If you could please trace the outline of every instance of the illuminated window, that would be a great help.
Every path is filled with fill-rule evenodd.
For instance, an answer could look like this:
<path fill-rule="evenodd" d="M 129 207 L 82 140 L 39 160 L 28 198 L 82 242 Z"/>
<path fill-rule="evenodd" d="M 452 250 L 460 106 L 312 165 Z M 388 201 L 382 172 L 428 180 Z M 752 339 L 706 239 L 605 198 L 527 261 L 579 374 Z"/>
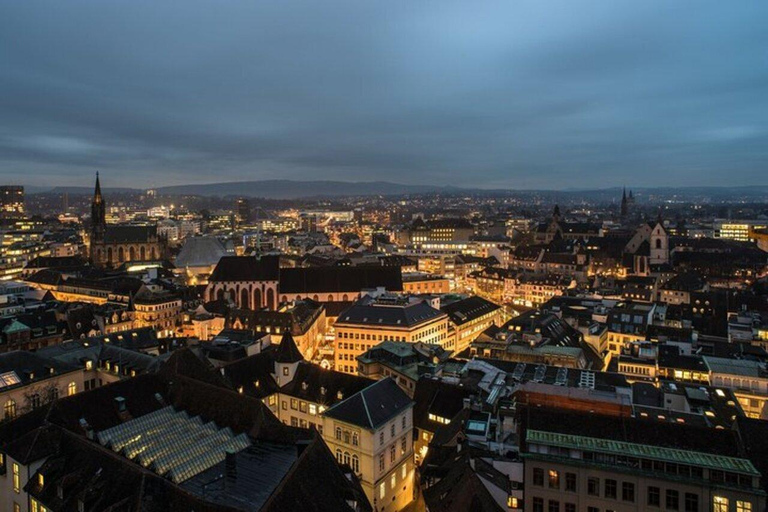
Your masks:
<path fill-rule="evenodd" d="M 729 499 L 724 497 L 718 496 L 713 497 L 713 512 L 729 512 Z"/>
<path fill-rule="evenodd" d="M 5 419 L 11 419 L 15 418 L 16 414 L 16 402 L 12 399 L 8 399 L 4 405 L 4 415 Z"/>
<path fill-rule="evenodd" d="M 38 473 L 38 484 L 40 487 L 44 487 L 44 476 L 42 473 Z"/>
<path fill-rule="evenodd" d="M 77 393 L 77 385 L 74 381 L 69 383 L 67 388 L 68 394 L 68 396 L 71 396 Z"/>
<path fill-rule="evenodd" d="M 379 499 L 382 500 L 383 500 L 385 496 L 386 488 L 385 483 L 381 483 L 379 489 Z"/>
<path fill-rule="evenodd" d="M 548 474 L 549 486 L 551 488 L 559 489 L 559 472 L 555 470 L 550 470 Z"/>
<path fill-rule="evenodd" d="M 20 491 L 20 469 L 18 463 L 13 463 L 12 469 L 13 479 L 13 488 L 14 492 L 19 493 Z"/>
<path fill-rule="evenodd" d="M 752 512 L 753 508 L 752 507 L 752 503 L 747 501 L 736 501 L 736 512 Z"/>

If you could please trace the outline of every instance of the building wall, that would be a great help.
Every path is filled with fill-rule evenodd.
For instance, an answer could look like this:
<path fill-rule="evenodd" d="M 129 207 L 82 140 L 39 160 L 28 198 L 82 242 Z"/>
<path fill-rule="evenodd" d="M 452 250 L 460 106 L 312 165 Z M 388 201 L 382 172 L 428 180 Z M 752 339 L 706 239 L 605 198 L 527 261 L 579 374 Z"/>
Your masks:
<path fill-rule="evenodd" d="M 668 478 L 648 476 L 633 472 L 622 472 L 600 468 L 594 465 L 575 465 L 540 460 L 528 454 L 525 461 L 525 512 L 555 510 L 551 502 L 557 502 L 559 506 L 558 510 L 568 512 L 567 504 L 574 505 L 574 511 L 592 512 L 611 510 L 617 512 L 629 512 L 651 510 L 676 510 L 685 511 L 686 494 L 696 495 L 698 502 L 698 511 L 716 510 L 713 504 L 715 497 L 723 497 L 729 500 L 728 512 L 737 510 L 737 500 L 751 503 L 753 511 L 764 510 L 765 498 L 756 493 L 738 489 L 714 487 L 703 481 L 699 484 Z M 660 492 L 660 507 L 649 504 L 648 487 L 658 488 Z M 678 492 L 678 508 L 665 507 L 667 490 Z M 623 485 L 626 481 L 634 487 L 634 501 L 622 500 Z M 616 498 L 606 497 L 605 480 L 612 480 L 616 482 Z M 591 477 L 599 482 L 599 495 L 589 495 L 589 481 Z M 568 473 L 575 475 L 576 483 L 575 491 L 566 490 L 566 477 Z M 534 485 L 534 467 L 543 471 L 543 485 Z M 557 473 L 558 486 L 550 487 L 550 470 Z M 541 500 L 542 508 L 537 508 L 537 500 Z"/>
<path fill-rule="evenodd" d="M 449 321 L 447 315 L 440 315 L 424 323 L 411 327 L 399 327 L 349 324 L 337 321 L 335 325 L 336 336 L 335 345 L 335 362 L 337 371 L 353 374 L 357 374 L 357 357 L 374 346 L 385 340 L 431 343 L 443 346 L 450 344 Z"/>
<path fill-rule="evenodd" d="M 355 455 L 360 463 L 358 475 L 362 487 L 375 510 L 389 512 L 401 510 L 413 500 L 414 483 L 413 430 L 412 407 L 404 411 L 376 430 L 371 430 L 336 420 L 328 417 L 324 417 L 323 437 L 332 453 L 344 463 L 348 457 L 350 462 Z M 354 446 L 354 432 L 359 434 L 359 444 Z M 346 432 L 350 433 L 348 438 Z"/>

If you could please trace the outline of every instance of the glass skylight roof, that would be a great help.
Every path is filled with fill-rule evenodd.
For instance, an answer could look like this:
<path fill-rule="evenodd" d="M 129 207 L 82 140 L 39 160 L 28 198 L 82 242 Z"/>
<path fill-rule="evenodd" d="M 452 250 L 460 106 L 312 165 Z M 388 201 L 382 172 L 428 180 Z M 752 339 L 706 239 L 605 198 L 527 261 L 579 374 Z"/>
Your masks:
<path fill-rule="evenodd" d="M 236 435 L 228 428 L 219 429 L 214 422 L 204 423 L 200 416 L 191 417 L 184 411 L 176 411 L 172 405 L 98 433 L 97 438 L 100 443 L 150 469 L 161 475 L 165 475 L 176 483 L 180 483 L 223 461 L 227 452 L 238 452 L 251 445 L 250 441 L 245 434 Z"/>

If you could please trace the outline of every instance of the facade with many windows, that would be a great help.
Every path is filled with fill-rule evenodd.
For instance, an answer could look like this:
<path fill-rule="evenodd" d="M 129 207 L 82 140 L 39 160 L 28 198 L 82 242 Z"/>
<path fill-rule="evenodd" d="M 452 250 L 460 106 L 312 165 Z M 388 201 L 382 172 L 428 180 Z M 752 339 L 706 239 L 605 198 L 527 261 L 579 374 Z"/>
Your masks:
<path fill-rule="evenodd" d="M 359 477 L 362 488 L 376 511 L 390 512 L 400 510 L 412 502 L 414 495 L 413 418 L 413 403 L 391 378 L 387 378 L 344 400 L 324 413 L 323 438 L 340 463 L 349 465 Z"/>
<path fill-rule="evenodd" d="M 528 430 L 526 437 L 528 448 L 525 454 L 525 510 L 529 512 L 606 512 L 610 511 L 621 512 L 653 510 L 692 512 L 716 511 L 721 512 L 743 512 L 765 510 L 766 497 L 760 486 L 760 474 L 749 460 L 744 459 L 648 445 L 533 430 Z"/>

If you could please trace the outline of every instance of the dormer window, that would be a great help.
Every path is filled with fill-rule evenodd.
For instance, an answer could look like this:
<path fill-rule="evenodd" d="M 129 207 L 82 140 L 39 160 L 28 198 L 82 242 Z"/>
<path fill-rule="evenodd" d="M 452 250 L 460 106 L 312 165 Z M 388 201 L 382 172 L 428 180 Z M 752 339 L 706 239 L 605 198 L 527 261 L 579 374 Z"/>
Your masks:
<path fill-rule="evenodd" d="M 88 359 L 85 363 L 85 369 L 88 370 L 92 370 L 93 368 L 93 361 L 89 360 Z"/>
<path fill-rule="evenodd" d="M 337 398 L 338 400 L 342 400 L 343 398 L 343 393 L 340 389 L 337 393 Z"/>
<path fill-rule="evenodd" d="M 307 391 L 308 387 L 308 383 L 306 382 L 302 382 L 302 389 L 303 391 Z"/>
<path fill-rule="evenodd" d="M 38 484 L 41 488 L 44 487 L 45 482 L 44 480 L 44 476 L 42 473 L 38 473 Z"/>
<path fill-rule="evenodd" d="M 326 389 L 325 387 L 321 387 L 320 390 L 321 395 L 325 395 L 327 390 Z"/>
<path fill-rule="evenodd" d="M 286 367 L 283 367 L 283 371 L 282 372 L 283 376 L 289 376 L 289 369 L 286 365 Z"/>
<path fill-rule="evenodd" d="M 261 381 L 257 380 L 255 381 L 254 382 L 254 387 L 259 388 L 260 386 L 260 382 Z"/>

